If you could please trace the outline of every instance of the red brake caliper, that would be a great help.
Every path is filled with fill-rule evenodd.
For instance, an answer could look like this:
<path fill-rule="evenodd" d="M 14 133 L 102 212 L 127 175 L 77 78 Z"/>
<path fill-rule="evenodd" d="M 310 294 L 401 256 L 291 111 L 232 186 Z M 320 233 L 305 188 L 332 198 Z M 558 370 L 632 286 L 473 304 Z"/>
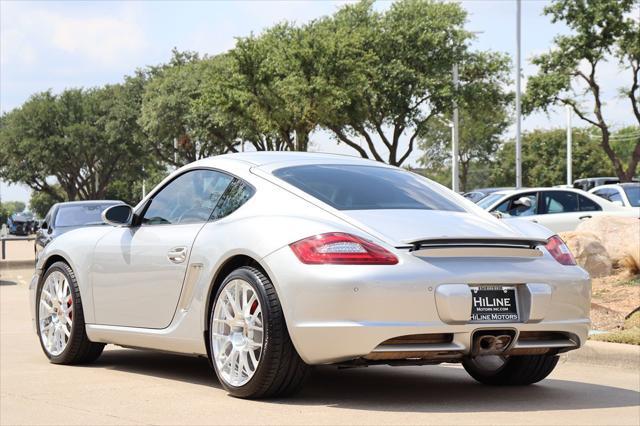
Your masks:
<path fill-rule="evenodd" d="M 254 301 L 250 309 L 250 314 L 254 314 L 258 306 L 258 300 Z"/>
<path fill-rule="evenodd" d="M 69 309 L 72 305 L 73 301 L 72 300 L 72 296 L 69 296 L 69 298 L 67 302 L 67 308 Z M 71 310 L 69 313 L 69 317 L 72 321 L 73 320 L 72 315 L 73 312 Z"/>

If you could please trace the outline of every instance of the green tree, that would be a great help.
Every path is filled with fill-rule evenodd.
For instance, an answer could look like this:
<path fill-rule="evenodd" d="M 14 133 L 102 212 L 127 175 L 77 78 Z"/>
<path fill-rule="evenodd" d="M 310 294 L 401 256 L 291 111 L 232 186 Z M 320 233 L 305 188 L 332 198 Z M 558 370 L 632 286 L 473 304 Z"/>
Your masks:
<path fill-rule="evenodd" d="M 423 0 L 403 0 L 394 3 L 384 14 L 373 11 L 371 0 L 344 7 L 333 16 L 317 23 L 316 33 L 320 34 L 315 42 L 323 45 L 315 59 L 325 86 L 321 93 L 331 94 L 319 100 L 320 124 L 333 132 L 338 141 L 352 147 L 363 157 L 398 165 L 403 164 L 414 149 L 415 140 L 431 118 L 449 109 L 456 95 L 452 82 L 452 66 L 462 61 L 470 35 L 463 27 L 466 19 L 466 13 L 458 4 Z M 359 140 L 365 141 L 364 147 L 360 145 Z"/>
<path fill-rule="evenodd" d="M 566 130 L 562 129 L 538 130 L 524 133 L 522 141 L 523 175 L 523 185 L 531 187 L 560 185 L 566 183 Z M 572 166 L 574 179 L 598 176 L 609 176 L 613 174 L 613 168 L 603 152 L 599 147 L 599 141 L 597 135 L 589 129 L 579 128 L 573 131 L 572 144 Z M 498 186 L 510 186 L 514 183 L 515 147 L 513 141 L 505 142 L 497 154 L 493 165 L 492 184 Z M 626 149 L 618 142 L 613 142 L 613 150 Z"/>
<path fill-rule="evenodd" d="M 65 193 L 59 185 L 56 185 L 52 188 L 58 193 L 58 197 L 53 197 L 47 192 L 42 191 L 40 192 L 33 192 L 30 199 L 29 204 L 30 210 L 34 212 L 38 218 L 44 218 L 51 207 L 61 199 L 64 200 L 65 198 Z"/>
<path fill-rule="evenodd" d="M 598 70 L 613 54 L 624 68 L 620 78 L 628 78 L 628 86 L 619 90 L 629 102 L 634 115 L 640 125 L 640 113 L 638 109 L 638 78 L 640 58 L 640 22 L 637 18 L 640 11 L 640 2 L 636 0 L 556 0 L 544 10 L 551 17 L 552 22 L 562 21 L 572 30 L 572 34 L 556 36 L 552 51 L 536 56 L 532 61 L 538 68 L 538 73 L 528 79 L 525 110 L 543 109 L 547 110 L 550 106 L 560 104 L 569 105 L 580 119 L 596 127 L 600 135 L 600 145 L 611 162 L 614 172 L 621 180 L 628 181 L 634 176 L 640 157 L 640 137 L 636 141 L 635 146 L 628 157 L 622 157 L 612 148 L 610 123 L 604 118 L 602 92 L 598 77 Z M 586 103 L 591 103 L 591 114 L 587 110 Z"/>
<path fill-rule="evenodd" d="M 13 110 L 2 117 L 0 132 L 0 177 L 10 182 L 22 182 L 34 190 L 48 193 L 54 200 L 63 201 L 62 197 L 48 178 L 53 176 L 64 192 L 66 200 L 103 198 L 110 181 L 126 176 L 133 179 L 143 171 L 140 162 L 144 157 L 144 149 L 137 136 L 137 108 L 129 86 L 125 85 L 111 85 L 98 89 L 68 89 L 55 96 L 50 91 L 34 95 L 19 108 Z"/>
<path fill-rule="evenodd" d="M 461 65 L 460 72 L 468 83 L 462 88 L 459 113 L 459 148 L 458 159 L 461 190 L 466 191 L 477 184 L 473 178 L 470 182 L 470 173 L 478 178 L 487 177 L 486 168 L 500 146 L 502 135 L 510 124 L 508 110 L 514 95 L 504 89 L 509 82 L 509 58 L 505 55 L 483 52 L 468 56 L 465 62 Z M 452 137 L 450 120 L 435 116 L 422 130 L 419 135 L 419 148 L 426 153 L 418 161 L 429 173 L 433 173 L 437 176 L 449 171 L 451 167 L 451 141 Z M 446 115 L 451 118 L 452 112 L 448 108 Z"/>
<path fill-rule="evenodd" d="M 231 53 L 237 71 L 236 86 L 226 93 L 236 97 L 235 105 L 240 112 L 245 129 L 244 136 L 259 149 L 270 149 L 306 151 L 308 147 L 310 134 L 318 125 L 316 101 L 316 84 L 317 70 L 313 45 L 318 39 L 314 39 L 309 26 L 299 28 L 285 22 L 267 30 L 259 36 L 252 36 L 240 39 Z"/>
<path fill-rule="evenodd" d="M 223 119 L 228 116 L 222 116 L 214 109 L 202 111 L 201 98 L 208 82 L 218 80 L 227 63 L 223 56 L 201 60 L 196 53 L 173 51 L 174 56 L 169 64 L 150 69 L 144 91 L 139 122 L 147 137 L 151 148 L 162 162 L 178 166 L 203 158 L 235 150 L 235 146 L 238 142 L 237 131 L 232 122 Z"/>

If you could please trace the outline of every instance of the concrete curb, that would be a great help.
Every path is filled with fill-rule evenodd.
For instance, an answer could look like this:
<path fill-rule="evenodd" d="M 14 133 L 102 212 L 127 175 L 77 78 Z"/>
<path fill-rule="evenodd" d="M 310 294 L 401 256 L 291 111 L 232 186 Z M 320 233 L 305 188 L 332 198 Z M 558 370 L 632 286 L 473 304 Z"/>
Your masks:
<path fill-rule="evenodd" d="M 0 271 L 5 271 L 17 269 L 22 269 L 30 267 L 35 268 L 35 262 L 32 258 L 28 260 L 0 260 Z"/>
<path fill-rule="evenodd" d="M 640 369 L 640 346 L 634 345 L 594 341 L 589 340 L 582 348 L 567 353 L 567 361 L 586 364 L 595 364 L 603 366 L 608 366 L 633 369 L 637 370 Z"/>

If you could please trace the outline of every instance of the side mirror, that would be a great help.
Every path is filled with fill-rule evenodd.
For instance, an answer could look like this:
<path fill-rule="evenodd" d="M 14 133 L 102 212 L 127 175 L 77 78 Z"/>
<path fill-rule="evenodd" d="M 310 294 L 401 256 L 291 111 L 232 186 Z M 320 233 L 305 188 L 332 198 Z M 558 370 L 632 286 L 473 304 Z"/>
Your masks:
<path fill-rule="evenodd" d="M 530 198 L 526 197 L 522 197 L 520 198 L 514 202 L 514 204 L 519 205 L 525 206 L 525 207 L 529 208 L 532 206 L 532 202 Z"/>
<path fill-rule="evenodd" d="M 112 206 L 104 210 L 101 215 L 103 222 L 109 225 L 121 227 L 122 226 L 129 226 L 132 224 L 133 216 L 133 209 L 131 206 L 124 204 Z"/>
<path fill-rule="evenodd" d="M 48 225 L 47 222 L 42 222 L 42 225 L 41 223 L 40 229 L 44 230 L 48 229 Z"/>

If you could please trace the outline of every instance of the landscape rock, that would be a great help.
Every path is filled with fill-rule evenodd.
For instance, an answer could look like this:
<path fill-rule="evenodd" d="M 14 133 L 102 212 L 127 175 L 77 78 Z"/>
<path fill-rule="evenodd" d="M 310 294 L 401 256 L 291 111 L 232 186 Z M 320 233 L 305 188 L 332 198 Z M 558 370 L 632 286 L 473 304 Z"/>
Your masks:
<path fill-rule="evenodd" d="M 599 216 L 582 222 L 576 229 L 576 232 L 585 232 L 595 234 L 605 248 L 614 266 L 626 269 L 632 274 L 637 273 L 640 269 L 640 219 L 631 217 Z"/>
<path fill-rule="evenodd" d="M 577 263 L 586 270 L 593 277 L 601 277 L 610 275 L 612 271 L 612 261 L 606 249 L 599 239 L 597 235 L 589 232 L 579 232 L 574 231 L 561 233 L 560 236 L 565 242 L 575 258 Z"/>

